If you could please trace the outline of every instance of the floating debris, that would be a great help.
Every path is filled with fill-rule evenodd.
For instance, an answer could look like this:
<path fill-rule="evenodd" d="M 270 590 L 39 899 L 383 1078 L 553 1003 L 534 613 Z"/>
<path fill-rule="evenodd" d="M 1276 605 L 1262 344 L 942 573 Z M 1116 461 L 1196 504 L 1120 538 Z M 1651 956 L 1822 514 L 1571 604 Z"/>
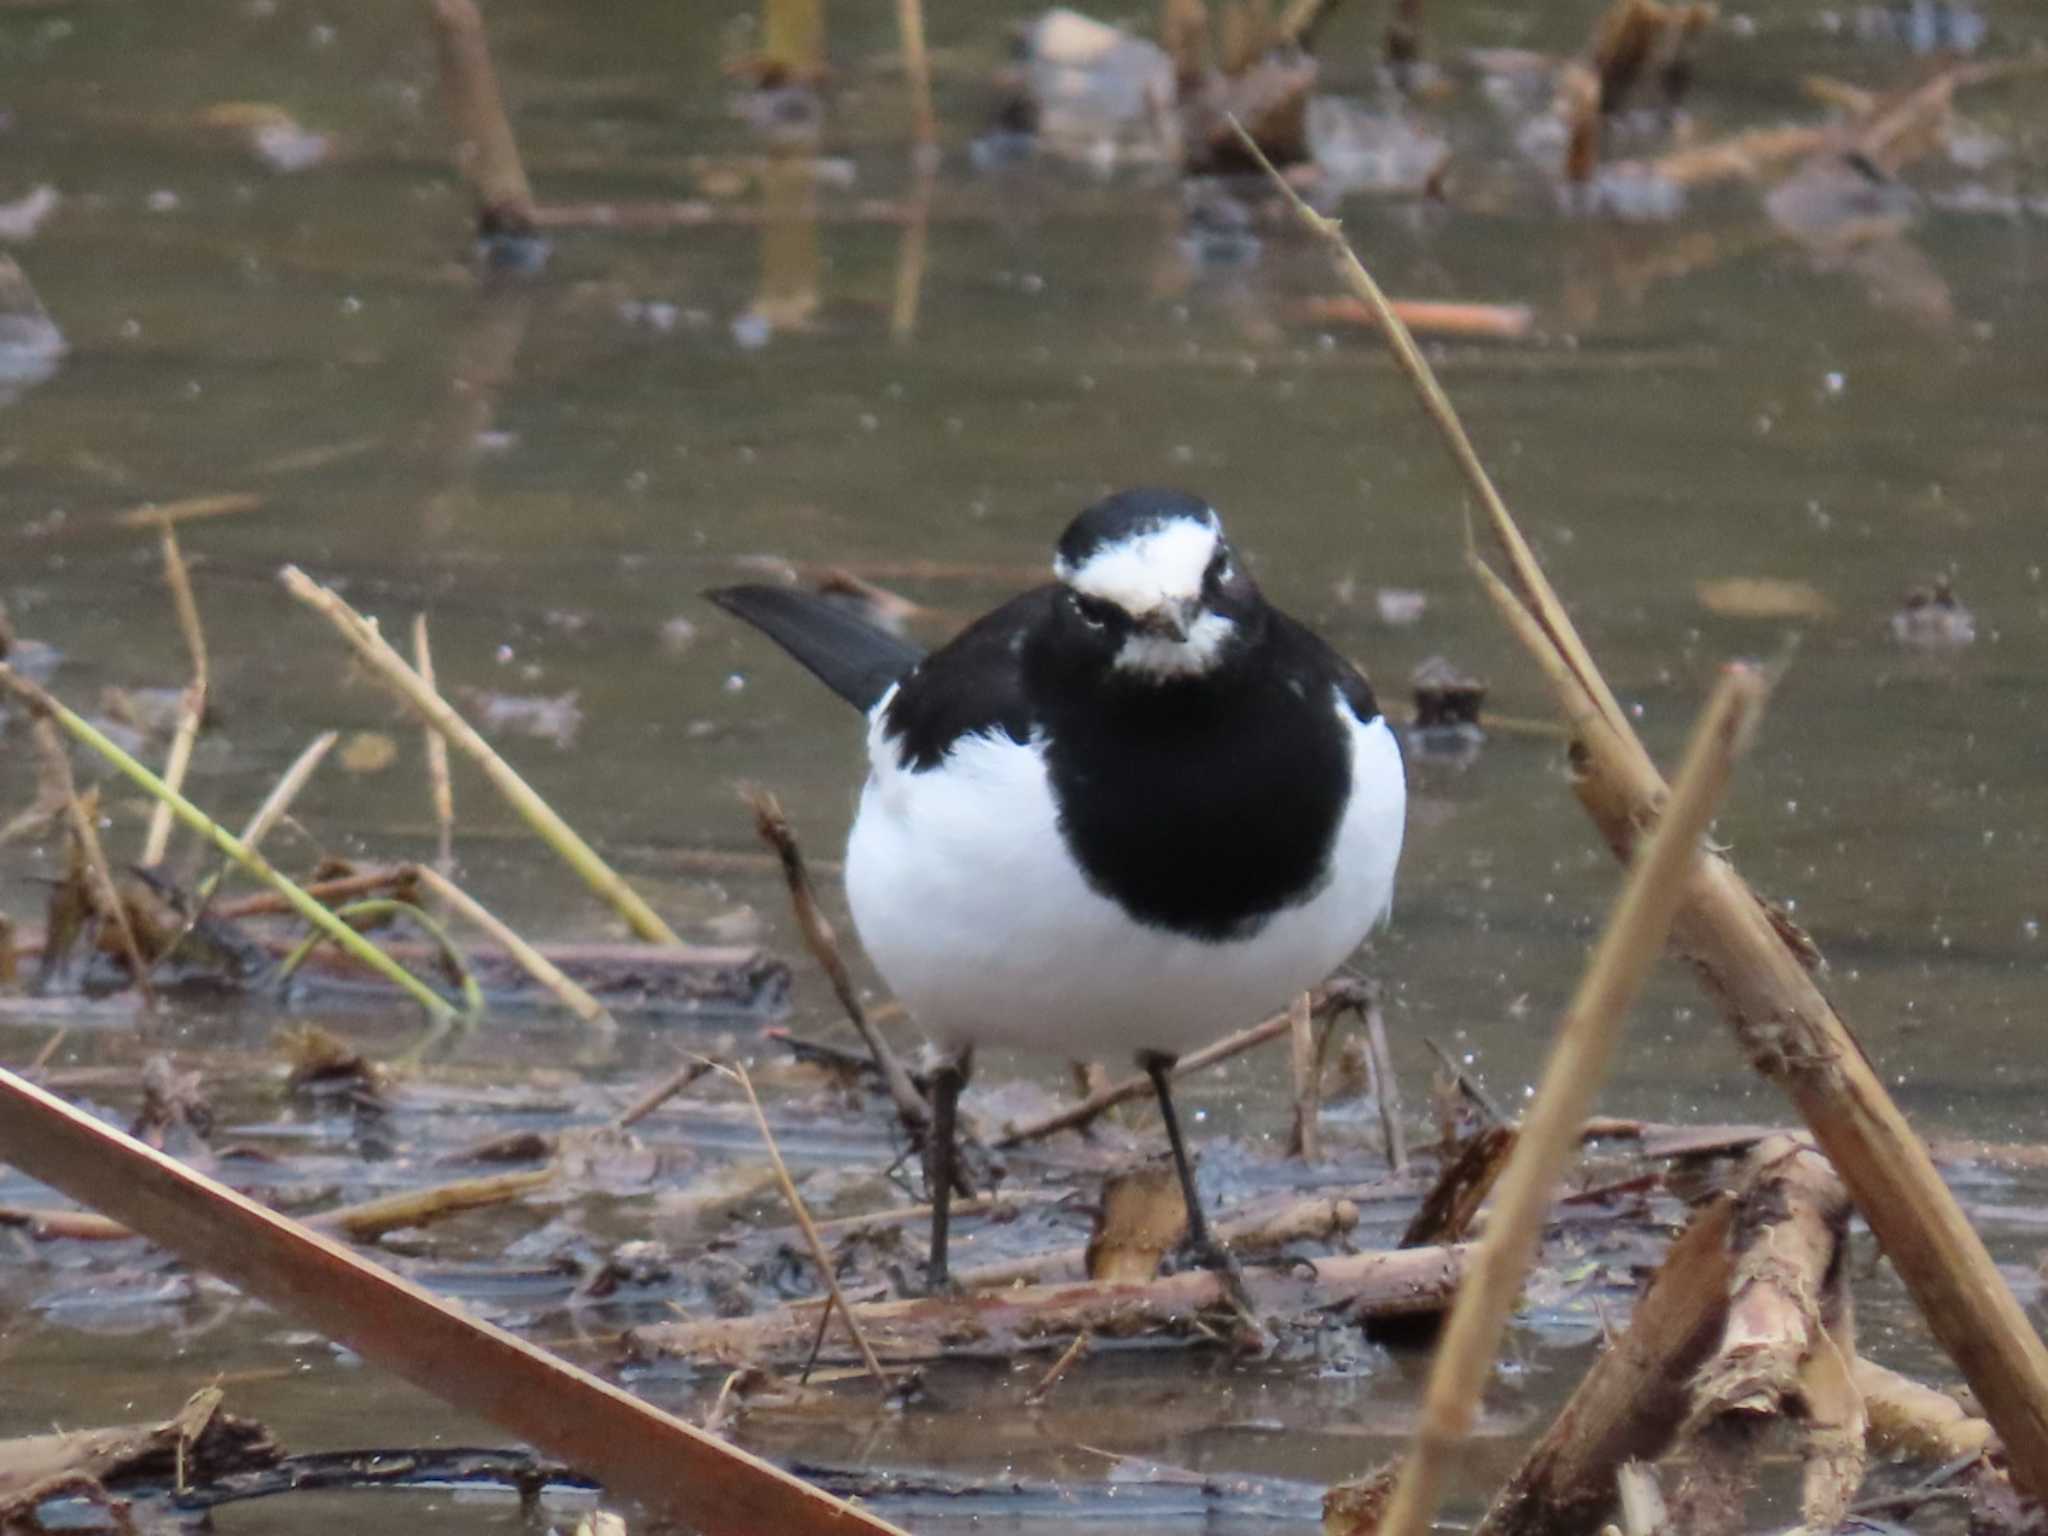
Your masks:
<path fill-rule="evenodd" d="M 1955 597 L 1950 578 L 1942 575 L 1925 586 L 1910 589 L 1888 623 L 1894 641 L 1907 648 L 1926 651 L 1957 650 L 1971 645 L 1976 639 L 1975 615 Z"/>

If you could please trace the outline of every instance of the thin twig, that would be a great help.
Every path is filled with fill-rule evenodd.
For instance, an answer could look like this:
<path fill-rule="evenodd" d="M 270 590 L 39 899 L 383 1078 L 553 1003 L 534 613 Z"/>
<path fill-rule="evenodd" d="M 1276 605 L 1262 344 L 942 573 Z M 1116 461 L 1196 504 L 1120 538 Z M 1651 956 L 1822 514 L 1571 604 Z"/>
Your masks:
<path fill-rule="evenodd" d="M 1150 1079 L 1141 1073 L 1120 1080 L 1082 1100 L 1032 1122 L 1010 1128 L 992 1144 L 998 1149 L 1007 1149 L 1066 1130 L 1085 1126 L 1116 1105 L 1152 1094 Z M 1290 1011 L 1282 1011 L 1254 1026 L 1180 1058 L 1171 1075 L 1177 1079 L 1199 1071 L 1255 1047 L 1288 1034 L 1292 1028 Z M 1331 986 L 1313 995 L 1315 1011 L 1319 1014 L 1351 1002 L 1352 991 Z"/>
<path fill-rule="evenodd" d="M 1496 1203 L 1466 1286 L 1461 1287 L 1438 1349 L 1415 1443 L 1379 1528 L 1383 1536 L 1417 1536 L 1429 1528 L 1446 1465 L 1468 1433 L 1506 1321 L 1538 1242 L 1545 1213 L 1606 1070 L 1629 1006 L 1658 956 L 1699 856 L 1702 839 L 1765 700 L 1763 679 L 1753 667 L 1729 667 L 1700 716 L 1663 818 L 1642 848 L 1605 931 L 1562 1023 L 1543 1076 L 1499 1185 Z"/>
<path fill-rule="evenodd" d="M 257 848 L 281 820 L 313 774 L 339 740 L 338 731 L 328 730 L 316 737 L 289 766 L 243 828 L 239 839 L 250 849 Z M 196 889 L 197 903 L 191 926 L 195 925 L 219 885 L 223 870 L 207 876 Z"/>
<path fill-rule="evenodd" d="M 361 659 L 434 730 L 473 759 L 526 823 L 599 894 L 607 900 L 640 938 L 681 949 L 683 942 L 637 893 L 511 768 L 471 725 L 385 641 L 374 622 L 363 617 L 334 592 L 314 582 L 296 567 L 286 566 L 280 576 L 288 592 L 329 619 Z"/>
<path fill-rule="evenodd" d="M 1293 1094 L 1293 1121 L 1288 1155 L 1300 1157 L 1304 1163 L 1316 1163 L 1320 1156 L 1318 1117 L 1322 1060 L 1316 1046 L 1312 1017 L 1312 996 L 1304 991 L 1289 1004 L 1290 1066 Z"/>
<path fill-rule="evenodd" d="M 437 831 L 436 867 L 442 875 L 453 877 L 452 843 L 454 820 L 452 785 L 447 742 L 439 732 L 429 727 L 423 727 L 428 778 Z M 415 615 L 412 637 L 415 665 L 425 688 L 438 692 L 430 647 L 426 614 Z"/>
<path fill-rule="evenodd" d="M 804 943 L 828 978 L 843 1010 L 865 1043 L 905 1124 L 920 1129 L 929 1124 L 930 1108 L 884 1037 L 874 1027 L 855 989 L 831 925 L 819 909 L 800 846 L 776 795 L 761 789 L 745 786 L 741 793 L 753 812 L 757 834 L 778 856 Z"/>
<path fill-rule="evenodd" d="M 164 781 L 174 792 L 181 790 L 204 714 L 209 688 L 208 654 L 196 602 L 172 522 L 165 518 L 160 525 L 164 572 L 178 622 L 192 665 L 192 679 L 180 696 L 179 709 L 163 775 Z M 139 863 L 143 868 L 152 868 L 161 862 L 167 849 L 173 820 L 168 802 L 158 801 L 153 809 Z"/>
<path fill-rule="evenodd" d="M 587 1024 L 609 1026 L 613 1022 L 603 1005 L 587 990 L 481 904 L 435 868 L 423 865 L 413 866 L 419 882 L 465 920 L 483 931 L 535 980 Z"/>
<path fill-rule="evenodd" d="M 1396 1172 L 1405 1171 L 1409 1161 L 1402 1120 L 1402 1104 L 1399 1083 L 1393 1066 L 1384 1019 L 1376 987 L 1368 996 L 1364 1006 L 1368 1058 L 1389 1168 Z"/>
<path fill-rule="evenodd" d="M 739 1082 L 753 1112 L 781 1190 L 805 1236 L 814 1261 L 829 1291 L 829 1305 L 837 1308 L 867 1368 L 884 1391 L 888 1391 L 888 1379 L 853 1311 L 849 1308 L 839 1286 L 835 1266 L 790 1175 L 757 1094 L 743 1064 L 735 1062 L 730 1065 L 717 1064 L 715 1069 Z"/>
<path fill-rule="evenodd" d="M 327 932 L 342 949 L 406 991 L 437 1021 L 453 1020 L 454 1011 L 448 1003 L 275 869 L 260 853 L 253 851 L 184 798 L 171 792 L 157 776 L 44 690 L 4 665 L 0 665 L 0 685 L 18 695 L 37 718 L 55 721 L 151 795 L 169 802 L 178 818 L 258 878 L 278 891 L 302 917 Z"/>
<path fill-rule="evenodd" d="M 628 1129 L 655 1111 L 675 1095 L 693 1084 L 713 1069 L 713 1063 L 699 1057 L 687 1063 L 646 1093 L 612 1122 L 614 1129 Z"/>
<path fill-rule="evenodd" d="M 113 878 L 111 869 L 93 823 L 93 814 L 79 794 L 64 744 L 48 717 L 37 712 L 33 698 L 29 699 L 31 712 L 37 714 L 33 737 L 49 772 L 64 792 L 66 815 L 93 889 L 93 904 L 105 920 L 113 922 L 124 955 L 145 1008 L 154 1011 L 158 1000 L 134 928 Z M 0 684 L 18 680 L 9 668 L 0 665 Z"/>
<path fill-rule="evenodd" d="M 1085 1356 L 1091 1346 L 1092 1334 L 1084 1330 L 1077 1333 L 1069 1346 L 1025 1396 L 1026 1405 L 1035 1407 L 1043 1404 L 1061 1380 L 1078 1361 Z"/>

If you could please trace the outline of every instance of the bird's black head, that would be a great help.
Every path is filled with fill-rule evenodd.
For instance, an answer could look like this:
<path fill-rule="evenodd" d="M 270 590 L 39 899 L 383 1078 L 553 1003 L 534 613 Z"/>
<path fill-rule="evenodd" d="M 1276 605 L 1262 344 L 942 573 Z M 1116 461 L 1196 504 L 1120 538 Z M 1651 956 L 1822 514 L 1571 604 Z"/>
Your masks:
<path fill-rule="evenodd" d="M 1257 639 L 1266 610 L 1257 588 L 1226 539 L 1217 513 L 1199 498 L 1178 491 L 1144 488 L 1118 492 L 1083 511 L 1068 527 L 1055 549 L 1054 572 L 1061 588 L 1054 606 L 1064 648 L 1095 657 L 1132 682 L 1162 682 L 1196 678 L 1220 671 Z"/>

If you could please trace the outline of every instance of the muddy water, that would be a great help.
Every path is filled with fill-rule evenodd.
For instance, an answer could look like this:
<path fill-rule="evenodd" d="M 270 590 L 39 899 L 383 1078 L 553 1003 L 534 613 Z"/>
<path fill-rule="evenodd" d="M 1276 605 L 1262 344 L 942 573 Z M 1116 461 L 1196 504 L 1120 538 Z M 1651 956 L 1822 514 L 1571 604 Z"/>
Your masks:
<path fill-rule="evenodd" d="M 326 771 L 299 806 L 299 850 L 411 856 L 431 847 L 418 740 L 273 581 L 286 560 L 336 581 L 394 631 L 426 611 L 447 687 L 574 701 L 564 740 L 509 737 L 520 767 L 690 935 L 795 944 L 767 872 L 706 855 L 752 851 L 736 781 L 777 788 L 821 858 L 842 838 L 857 778 L 858 723 L 803 676 L 694 598 L 756 556 L 855 564 L 954 619 L 997 601 L 1076 507 L 1113 484 L 1180 482 L 1221 507 L 1270 593 L 1363 660 L 1392 699 L 1433 654 L 1487 678 L 1507 714 L 1541 717 L 1546 701 L 1460 568 L 1458 487 L 1387 364 L 1361 333 L 1301 313 L 1331 286 L 1319 255 L 1279 227 L 1249 263 L 1201 262 L 1184 242 L 1178 190 L 1150 174 L 972 159 L 1006 7 L 955 4 L 933 19 L 949 154 L 927 190 L 908 173 L 885 14 L 834 17 L 839 77 L 817 185 L 773 193 L 821 223 L 562 233 L 540 281 L 480 285 L 461 263 L 465 199 L 447 173 L 428 45 L 411 6 L 277 4 L 17 7 L 0 20 L 8 160 L 0 197 L 50 183 L 64 201 L 17 256 L 72 350 L 0 409 L 0 594 L 21 633 L 57 647 L 65 697 L 181 683 L 186 669 L 149 538 L 112 521 L 139 501 L 249 492 L 257 507 L 184 527 L 210 639 L 217 724 L 191 780 L 196 797 L 238 819 L 318 729 L 391 733 L 398 757 L 379 773 Z M 1785 679 L 1720 830 L 1753 880 L 1792 907 L 1831 958 L 1830 987 L 1924 1125 L 1989 1140 L 2048 1138 L 2039 1020 L 2048 989 L 2042 486 L 2048 483 L 2048 161 L 2038 80 L 1966 94 L 1959 147 L 1911 168 L 1882 235 L 1853 244 L 1748 186 L 1706 190 L 1663 219 L 1573 215 L 1517 147 L 1518 123 L 1469 81 L 1428 120 L 1458 147 L 1452 207 L 1360 194 L 1343 211 L 1384 285 L 1396 295 L 1530 304 L 1540 341 L 1438 344 L 1434 354 L 1487 459 L 1652 747 L 1668 757 L 1724 658 L 1785 660 Z M 1363 961 L 1387 982 L 1398 1066 L 1419 1097 L 1435 1038 L 1510 1102 L 1524 1090 L 1615 883 L 1569 799 L 1554 740 L 1503 733 L 1468 762 L 1420 761 L 1396 925 Z M 1327 1369 L 1127 1358 L 1090 1365 L 1046 1419 L 1018 1420 L 1001 1377 L 948 1372 L 939 1399 L 984 1421 L 972 1452 L 931 1412 L 754 1429 L 765 1449 L 818 1461 L 1101 1480 L 1078 1444 L 1214 1471 L 1322 1481 L 1369 1464 L 1406 1430 L 1421 1361 L 1403 1353 Z M 491 1437 L 277 1320 L 209 1292 L 95 1311 L 19 1309 L 71 1255 L 0 1250 L 0 1433 L 150 1414 L 217 1373 L 297 1447 Z M 547 200 L 762 197 L 718 70 L 729 7 L 618 7 L 601 31 L 572 9 L 503 0 L 490 15 L 536 182 Z M 1708 46 L 1692 106 L 1697 136 L 1807 116 L 1803 74 L 1890 88 L 1916 78 L 1929 28 L 1998 56 L 2048 38 L 2032 6 L 1823 9 L 1773 0 Z M 1606 1107 L 1691 1120 L 1777 1115 L 1692 987 L 1671 973 L 1644 1000 Z M 599 936 L 608 920 L 464 777 L 459 850 L 470 885 L 529 933 Z M 641 1029 L 602 1049 L 529 1019 L 457 1048 L 450 1067 L 515 1080 L 563 1066 L 598 1085 L 660 1070 L 669 1042 Z M 1478 1497 L 1583 1364 L 1569 1329 L 1521 1334 L 1467 1493 Z M 1456 8 L 1437 46 L 1570 47 L 1591 7 Z M 1206 1132 L 1263 1147 L 1283 1120 L 1271 1061 L 1195 1089 Z M 334 142 L 322 165 L 281 175 L 207 108 L 270 101 Z M 1974 645 L 1916 650 L 1888 627 L 1903 590 L 1946 573 L 1976 616 Z M 2041 1191 L 1988 1178 L 1972 1187 L 2000 1256 L 2031 1286 Z M 268 1066 L 270 1015 L 180 1013 L 173 1043 Z M 1332 88 L 1383 107 L 1369 7 L 1329 31 Z M 1697 584 L 1749 576 L 1806 584 L 1802 617 L 1716 613 Z M 1916 1327 L 1881 1274 L 1866 1296 L 1873 1347 L 1926 1364 Z M 333 1501 L 226 1514 L 226 1529 L 349 1529 L 357 1515 Z M 131 1025 L 77 1018 L 59 1065 L 132 1062 Z M 0 851 L 0 909 L 30 918 L 52 847 Z M 25 804 L 33 774 L 17 726 L 0 735 L 0 802 Z M 486 1530 L 516 1520 L 501 1506 L 442 1502 L 431 1528 Z M 58 1018 L 0 1021 L 0 1061 L 31 1058 Z M 848 217 L 859 199 L 923 200 L 923 226 Z M 803 974 L 794 1022 L 829 1029 L 829 995 Z M 1383 621 L 1380 588 L 1422 593 L 1419 621 Z M 789 305 L 789 267 L 815 258 L 815 306 Z M 343 1020 L 372 1045 L 402 1043 L 404 1020 Z M 268 1126 L 275 1101 L 248 1086 L 230 1119 Z M 845 1161 L 845 1141 L 796 1139 L 798 1161 Z M 704 1384 L 651 1383 L 664 1400 L 701 1412 Z M 1003 1087 L 1046 1064 L 993 1060 L 983 1080 Z M 120 791 L 110 805 L 117 847 L 140 823 Z M 1010 1530 L 1051 1515 L 983 1509 Z"/>

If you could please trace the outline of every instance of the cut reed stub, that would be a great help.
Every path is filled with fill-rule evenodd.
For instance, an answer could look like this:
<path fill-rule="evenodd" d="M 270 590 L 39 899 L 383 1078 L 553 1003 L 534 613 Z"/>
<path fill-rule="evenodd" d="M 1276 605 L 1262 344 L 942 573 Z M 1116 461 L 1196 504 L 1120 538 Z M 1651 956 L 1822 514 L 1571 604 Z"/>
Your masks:
<path fill-rule="evenodd" d="M 432 0 L 430 11 L 436 38 L 442 96 L 456 140 L 456 163 L 477 196 L 476 255 L 485 265 L 502 270 L 534 271 L 544 264 L 550 247 L 538 231 L 535 204 L 505 107 L 485 34 L 482 17 L 473 0 Z"/>

